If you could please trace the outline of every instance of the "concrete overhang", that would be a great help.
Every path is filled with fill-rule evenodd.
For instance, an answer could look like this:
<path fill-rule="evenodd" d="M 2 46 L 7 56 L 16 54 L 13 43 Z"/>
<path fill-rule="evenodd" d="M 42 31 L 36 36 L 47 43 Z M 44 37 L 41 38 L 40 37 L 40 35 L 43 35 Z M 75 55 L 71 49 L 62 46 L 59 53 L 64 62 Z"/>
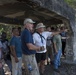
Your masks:
<path fill-rule="evenodd" d="M 31 18 L 37 22 L 43 22 L 48 25 L 55 24 L 61 24 L 63 23 L 62 19 L 71 20 L 75 19 L 74 18 L 74 10 L 67 5 L 63 0 L 0 0 L 0 11 L 1 9 L 0 14 L 0 19 L 1 17 L 0 22 L 1 22 L 13 24 L 21 24 L 22 26 L 23 22 L 24 19 L 29 17 L 30 18 Z"/>

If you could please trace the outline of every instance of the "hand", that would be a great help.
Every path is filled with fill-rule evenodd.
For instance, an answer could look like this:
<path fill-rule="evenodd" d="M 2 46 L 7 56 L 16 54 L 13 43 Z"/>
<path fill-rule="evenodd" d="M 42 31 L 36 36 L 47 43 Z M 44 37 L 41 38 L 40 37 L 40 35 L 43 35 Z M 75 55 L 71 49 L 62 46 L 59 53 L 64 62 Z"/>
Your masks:
<path fill-rule="evenodd" d="M 40 49 L 41 51 L 45 50 L 44 46 L 41 46 Z"/>
<path fill-rule="evenodd" d="M 56 54 L 59 52 L 56 50 L 55 53 Z"/>
<path fill-rule="evenodd" d="M 18 63 L 19 62 L 18 58 L 15 58 L 15 62 Z"/>
<path fill-rule="evenodd" d="M 65 32 L 68 32 L 68 29 L 65 29 Z"/>

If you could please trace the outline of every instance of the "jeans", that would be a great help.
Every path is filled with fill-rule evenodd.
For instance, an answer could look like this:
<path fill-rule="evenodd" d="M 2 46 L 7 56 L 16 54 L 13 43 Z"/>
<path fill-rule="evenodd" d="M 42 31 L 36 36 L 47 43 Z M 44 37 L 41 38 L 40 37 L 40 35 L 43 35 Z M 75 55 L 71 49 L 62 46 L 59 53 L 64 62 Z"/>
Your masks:
<path fill-rule="evenodd" d="M 16 64 L 15 60 L 13 56 L 11 56 L 12 62 L 12 75 L 22 75 L 22 68 L 21 70 L 22 66 L 22 57 L 18 57 L 19 62 L 17 63 Z"/>
<path fill-rule="evenodd" d="M 58 50 L 58 53 L 54 55 L 54 69 L 58 69 L 58 68 L 60 65 L 60 59 L 62 51 L 63 50 Z"/>

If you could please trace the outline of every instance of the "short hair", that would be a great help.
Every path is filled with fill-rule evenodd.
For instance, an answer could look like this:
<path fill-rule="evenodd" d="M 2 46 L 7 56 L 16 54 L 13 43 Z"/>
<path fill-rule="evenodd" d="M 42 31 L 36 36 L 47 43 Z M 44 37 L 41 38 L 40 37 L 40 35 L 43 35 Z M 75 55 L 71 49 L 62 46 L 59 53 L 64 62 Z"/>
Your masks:
<path fill-rule="evenodd" d="M 50 26 L 46 26 L 46 30 L 48 28 L 52 28 Z"/>
<path fill-rule="evenodd" d="M 59 28 L 62 30 L 66 28 L 64 27 Z"/>
<path fill-rule="evenodd" d="M 13 27 L 12 30 L 12 32 L 16 29 L 18 28 Z"/>
<path fill-rule="evenodd" d="M 55 28 L 56 27 L 51 27 L 51 31 L 52 29 L 54 32 Z"/>
<path fill-rule="evenodd" d="M 18 30 L 22 29 L 20 28 L 22 27 L 18 27 Z"/>
<path fill-rule="evenodd" d="M 1 35 L 1 37 L 4 33 L 5 34 L 7 33 L 3 31 Z"/>

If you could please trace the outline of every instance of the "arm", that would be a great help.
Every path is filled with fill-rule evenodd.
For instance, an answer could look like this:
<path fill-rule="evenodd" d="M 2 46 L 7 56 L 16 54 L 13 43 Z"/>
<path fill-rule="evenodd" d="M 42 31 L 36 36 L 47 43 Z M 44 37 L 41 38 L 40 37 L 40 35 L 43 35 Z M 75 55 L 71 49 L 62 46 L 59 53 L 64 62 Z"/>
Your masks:
<path fill-rule="evenodd" d="M 56 44 L 56 37 L 54 35 L 53 40 L 53 44 L 56 55 L 58 52 Z"/>
<path fill-rule="evenodd" d="M 15 50 L 15 45 L 16 47 L 15 42 L 16 42 L 15 38 L 12 38 L 10 42 L 10 46 L 11 54 L 14 58 L 16 63 L 18 62 L 18 60 Z"/>
<path fill-rule="evenodd" d="M 52 32 L 51 36 L 52 34 L 52 36 L 62 33 L 60 32 Z"/>
<path fill-rule="evenodd" d="M 56 48 L 56 43 L 54 41 L 53 45 L 54 43 L 54 48 L 56 55 L 58 53 L 57 46 Z"/>
<path fill-rule="evenodd" d="M 37 51 L 44 50 L 44 47 L 43 46 L 39 47 L 36 46 L 31 43 L 27 43 L 29 44 L 26 44 L 30 51 L 31 50 L 36 50 Z"/>
<path fill-rule="evenodd" d="M 52 32 L 52 35 L 60 34 L 64 31 L 58 31 L 56 32 Z M 67 31 L 68 30 L 65 30 L 65 34 Z"/>
<path fill-rule="evenodd" d="M 18 60 L 15 50 L 15 46 L 10 46 L 11 53 L 14 58 L 15 58 L 15 61 L 17 64 Z"/>

